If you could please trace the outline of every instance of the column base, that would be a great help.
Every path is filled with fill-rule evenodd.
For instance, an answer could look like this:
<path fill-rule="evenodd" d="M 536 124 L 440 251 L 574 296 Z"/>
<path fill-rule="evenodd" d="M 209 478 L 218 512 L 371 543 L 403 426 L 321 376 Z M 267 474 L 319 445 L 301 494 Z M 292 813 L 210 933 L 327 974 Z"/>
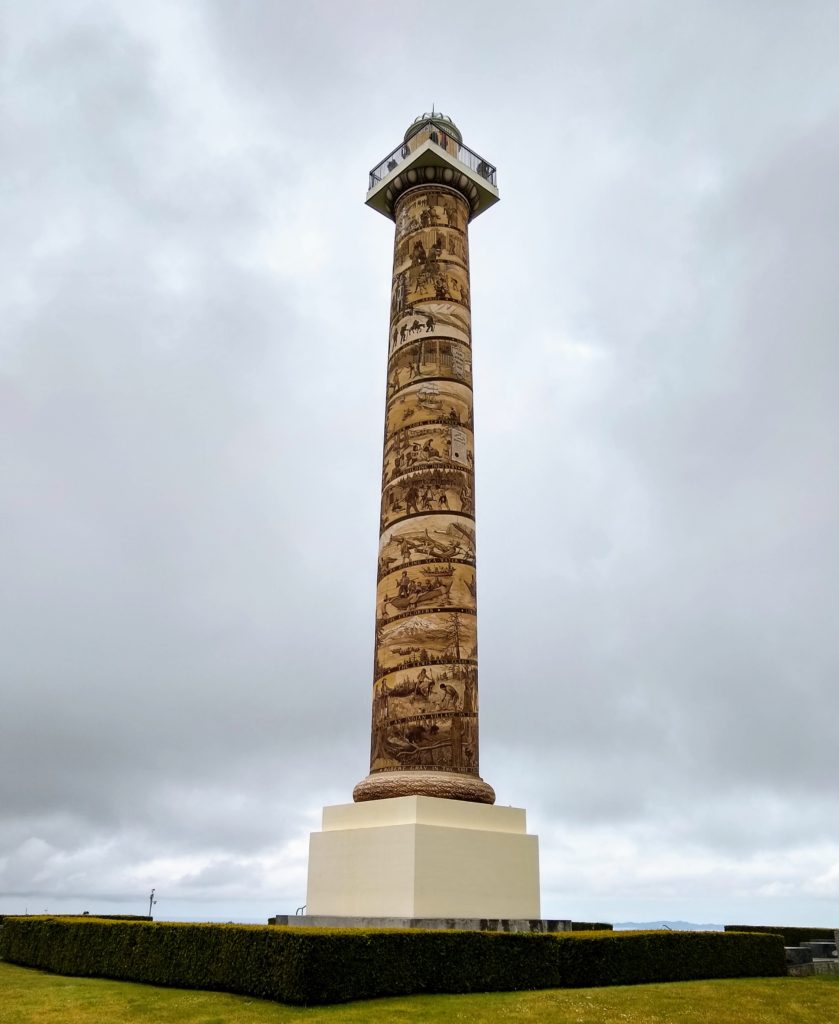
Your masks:
<path fill-rule="evenodd" d="M 487 919 L 514 919 L 535 920 L 540 918 L 538 837 L 526 834 L 525 810 L 417 795 L 323 808 L 323 830 L 310 836 L 307 913 L 313 917 Z"/>
<path fill-rule="evenodd" d="M 495 804 L 495 793 L 492 787 L 479 777 L 463 773 L 447 772 L 425 772 L 416 770 L 378 772 L 369 775 L 355 786 L 352 797 L 356 803 L 407 796 L 423 796 L 487 804 Z"/>
<path fill-rule="evenodd" d="M 467 918 L 437 918 L 355 917 L 300 915 L 277 915 L 268 919 L 268 925 L 297 928 L 382 929 L 396 929 L 481 931 L 497 933 L 531 933 L 542 934 L 568 932 L 572 931 L 572 921 L 565 919 L 489 919 Z"/>

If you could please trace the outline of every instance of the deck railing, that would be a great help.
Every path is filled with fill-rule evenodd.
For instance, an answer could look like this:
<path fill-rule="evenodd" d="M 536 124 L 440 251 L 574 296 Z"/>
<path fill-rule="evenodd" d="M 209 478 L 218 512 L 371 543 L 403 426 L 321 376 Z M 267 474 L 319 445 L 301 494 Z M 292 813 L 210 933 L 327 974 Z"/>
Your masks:
<path fill-rule="evenodd" d="M 416 149 L 429 140 L 492 185 L 496 186 L 496 168 L 466 146 L 458 142 L 455 137 L 447 133 L 444 126 L 439 122 L 429 121 L 407 140 L 398 146 L 370 171 L 369 180 L 369 189 L 373 188 L 410 156 Z"/>

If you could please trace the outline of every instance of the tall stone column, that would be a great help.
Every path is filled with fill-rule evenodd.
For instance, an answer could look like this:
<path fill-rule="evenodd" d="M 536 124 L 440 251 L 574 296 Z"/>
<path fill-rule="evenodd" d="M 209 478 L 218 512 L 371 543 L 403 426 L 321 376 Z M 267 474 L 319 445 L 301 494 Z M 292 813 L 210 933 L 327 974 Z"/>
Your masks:
<path fill-rule="evenodd" d="M 307 891 L 308 921 L 318 925 L 412 927 L 432 919 L 458 919 L 463 927 L 485 927 L 488 919 L 518 920 L 528 932 L 540 915 L 538 837 L 527 834 L 524 809 L 494 805 L 495 793 L 479 776 L 473 413 L 468 225 L 498 200 L 494 167 L 464 145 L 459 131 L 449 118 L 435 112 L 416 118 L 399 145 L 371 171 L 366 204 L 396 222 L 387 375 L 373 685 L 370 774 L 354 788 L 354 803 L 323 808 L 322 830 L 311 834 Z"/>
<path fill-rule="evenodd" d="M 376 617 L 370 774 L 354 788 L 355 802 L 415 794 L 494 804 L 495 791 L 479 777 L 478 738 L 478 650 L 475 553 L 474 444 L 468 234 L 475 189 L 470 176 L 444 175 L 450 162 L 444 159 L 436 166 L 420 168 L 412 185 L 408 171 L 392 206 L 395 234 L 387 381 Z M 439 132 L 436 145 L 445 151 L 461 149 L 458 138 Z"/>

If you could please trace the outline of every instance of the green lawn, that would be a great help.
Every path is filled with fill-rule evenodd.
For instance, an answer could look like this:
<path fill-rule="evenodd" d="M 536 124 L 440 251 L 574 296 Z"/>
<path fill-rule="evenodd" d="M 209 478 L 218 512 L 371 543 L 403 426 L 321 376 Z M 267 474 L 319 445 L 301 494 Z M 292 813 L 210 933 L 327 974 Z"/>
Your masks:
<path fill-rule="evenodd" d="M 543 1024 L 739 1024 L 831 1024 L 839 1020 L 839 975 L 808 978 L 783 978 L 674 983 L 641 986 L 455 996 L 415 996 L 308 1009 L 294 1008 L 239 996 L 52 975 L 0 962 L 0 1024 L 121 1024 L 126 1021 L 153 1024 L 348 1024 L 367 1022 L 466 1022 L 480 1024 L 502 1021 L 531 1021 Z"/>

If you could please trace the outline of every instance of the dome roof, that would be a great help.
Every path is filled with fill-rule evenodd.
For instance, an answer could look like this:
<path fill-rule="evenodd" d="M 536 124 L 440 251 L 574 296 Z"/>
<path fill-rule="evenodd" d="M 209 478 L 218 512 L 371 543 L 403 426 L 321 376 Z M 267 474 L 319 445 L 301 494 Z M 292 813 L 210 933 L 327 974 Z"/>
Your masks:
<path fill-rule="evenodd" d="M 406 141 L 420 130 L 423 125 L 432 123 L 455 138 L 457 142 L 463 144 L 462 136 L 459 130 L 453 121 L 451 117 L 439 112 L 433 111 L 429 113 L 424 113 L 416 117 L 405 133 L 404 141 Z"/>

